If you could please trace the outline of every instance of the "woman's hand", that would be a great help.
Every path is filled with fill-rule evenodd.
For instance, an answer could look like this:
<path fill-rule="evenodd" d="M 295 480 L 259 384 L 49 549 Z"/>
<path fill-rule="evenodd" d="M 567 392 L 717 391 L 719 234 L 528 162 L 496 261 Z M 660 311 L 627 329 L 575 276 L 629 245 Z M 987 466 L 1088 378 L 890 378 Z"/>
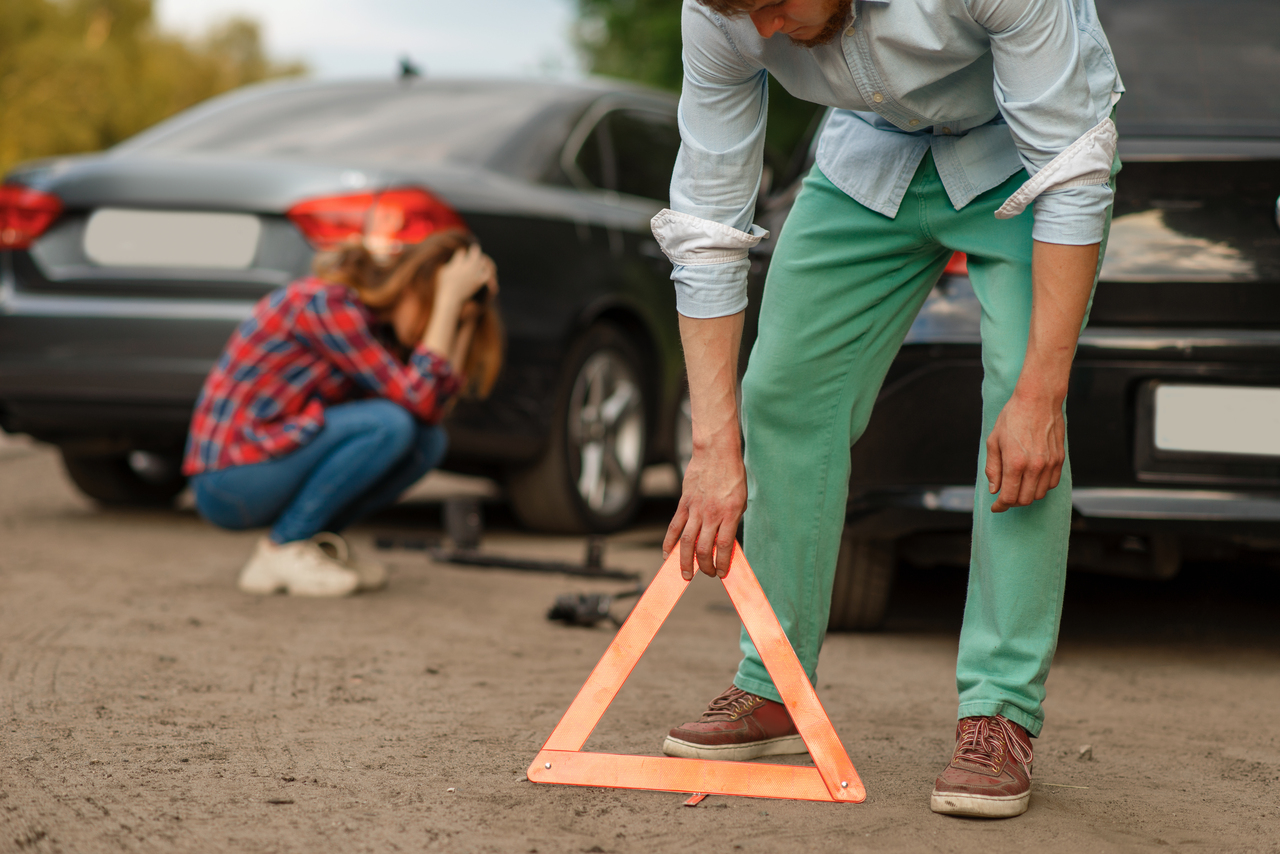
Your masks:
<path fill-rule="evenodd" d="M 467 248 L 456 251 L 453 257 L 440 268 L 437 277 L 437 288 L 434 308 L 437 312 L 451 308 L 455 311 L 460 311 L 463 305 L 483 288 L 488 287 L 490 291 L 489 299 L 497 292 L 496 266 L 491 258 L 483 253 L 477 243 Z"/>
<path fill-rule="evenodd" d="M 498 290 L 495 264 L 476 244 L 466 249 L 459 249 L 450 260 L 439 269 L 434 303 L 430 319 L 421 341 L 426 348 L 448 358 L 455 370 L 460 370 L 470 344 L 471 335 L 482 308 L 473 298 L 486 287 L 489 293 L 482 298 L 492 299 Z"/>

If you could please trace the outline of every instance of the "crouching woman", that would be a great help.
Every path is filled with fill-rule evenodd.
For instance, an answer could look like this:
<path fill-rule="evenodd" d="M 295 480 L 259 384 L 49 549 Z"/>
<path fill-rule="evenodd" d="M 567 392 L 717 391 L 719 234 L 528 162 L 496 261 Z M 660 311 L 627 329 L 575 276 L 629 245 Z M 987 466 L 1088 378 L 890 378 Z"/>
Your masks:
<path fill-rule="evenodd" d="M 241 590 L 259 595 L 282 591 L 301 596 L 340 596 L 385 585 L 386 571 L 376 564 L 356 561 L 338 533 L 353 522 L 388 505 L 443 458 L 447 437 L 439 423 L 459 391 L 486 396 L 501 365 L 503 335 L 491 298 L 497 289 L 495 266 L 467 233 L 447 230 L 409 248 L 389 271 L 378 265 L 363 247 L 350 246 L 317 260 L 315 274 L 265 296 L 233 335 L 204 385 L 193 416 L 184 463 L 200 514 L 215 525 L 233 530 L 270 526 L 238 578 Z"/>

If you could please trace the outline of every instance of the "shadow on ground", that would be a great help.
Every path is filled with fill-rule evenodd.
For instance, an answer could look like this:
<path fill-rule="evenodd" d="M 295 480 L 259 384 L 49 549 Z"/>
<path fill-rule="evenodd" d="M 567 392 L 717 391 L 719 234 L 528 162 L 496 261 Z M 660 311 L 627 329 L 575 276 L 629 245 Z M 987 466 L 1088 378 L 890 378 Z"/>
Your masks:
<path fill-rule="evenodd" d="M 1069 573 L 1060 638 L 1063 643 L 1092 643 L 1237 646 L 1252 648 L 1280 647 L 1280 623 L 1273 618 L 1280 599 L 1280 573 L 1266 566 L 1223 563 L 1188 563 L 1174 580 L 1164 581 L 1121 578 L 1078 571 Z M 967 575 L 963 567 L 916 568 L 905 566 L 899 570 L 883 632 L 958 635 L 963 613 Z"/>
<path fill-rule="evenodd" d="M 1167 581 L 1122 578 L 1079 571 L 1069 573 L 1061 634 L 1062 642 L 1179 644 L 1276 648 L 1280 643 L 1280 622 L 1273 618 L 1280 599 L 1280 571 L 1257 563 L 1186 563 L 1178 577 Z M 882 634 L 957 635 L 961 625 L 967 579 L 965 567 L 920 568 L 904 565 L 898 573 Z M 414 501 L 395 506 L 371 521 L 372 527 L 406 535 L 413 533 L 437 538 L 442 535 L 443 501 Z M 632 528 L 652 531 L 655 546 L 677 507 L 676 498 L 651 498 L 644 502 Z M 490 498 L 483 503 L 485 530 L 493 532 L 521 532 L 519 524 L 504 501 Z"/>

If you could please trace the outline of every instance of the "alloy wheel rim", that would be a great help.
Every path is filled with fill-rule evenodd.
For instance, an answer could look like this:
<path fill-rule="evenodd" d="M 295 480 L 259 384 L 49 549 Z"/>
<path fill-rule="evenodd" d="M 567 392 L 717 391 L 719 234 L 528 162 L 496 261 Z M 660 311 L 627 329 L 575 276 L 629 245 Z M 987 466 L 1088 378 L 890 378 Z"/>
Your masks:
<path fill-rule="evenodd" d="M 611 351 L 594 353 L 584 364 L 571 391 L 569 413 L 570 455 L 576 463 L 575 481 L 579 495 L 588 509 L 602 516 L 612 515 L 622 510 L 631 500 L 638 485 L 644 445 L 644 416 L 641 390 L 631 370 L 619 355 Z"/>

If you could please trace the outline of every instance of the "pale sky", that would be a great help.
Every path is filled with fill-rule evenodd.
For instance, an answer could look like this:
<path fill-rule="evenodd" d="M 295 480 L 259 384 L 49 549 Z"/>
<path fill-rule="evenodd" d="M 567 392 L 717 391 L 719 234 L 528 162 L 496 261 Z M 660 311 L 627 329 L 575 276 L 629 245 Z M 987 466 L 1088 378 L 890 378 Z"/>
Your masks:
<path fill-rule="evenodd" d="M 279 59 L 303 59 L 317 77 L 380 76 L 395 73 L 399 56 L 408 55 L 431 76 L 483 75 L 488 76 L 573 75 L 581 72 L 569 38 L 575 0 L 157 0 L 155 7 L 161 28 L 193 35 L 222 18 L 241 13 L 260 22 L 270 56 Z"/>

